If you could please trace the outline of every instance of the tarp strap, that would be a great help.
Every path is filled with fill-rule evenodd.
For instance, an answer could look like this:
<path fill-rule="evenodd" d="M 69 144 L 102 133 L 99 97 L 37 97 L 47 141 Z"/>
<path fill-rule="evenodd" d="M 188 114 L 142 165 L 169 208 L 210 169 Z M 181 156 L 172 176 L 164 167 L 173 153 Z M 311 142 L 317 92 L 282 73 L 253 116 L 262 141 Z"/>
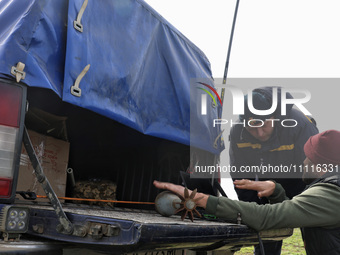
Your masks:
<path fill-rule="evenodd" d="M 83 32 L 83 25 L 81 23 L 81 19 L 86 8 L 88 3 L 88 0 L 84 0 L 83 4 L 77 16 L 77 18 L 74 22 L 74 27 L 77 31 L 82 32 Z"/>
<path fill-rule="evenodd" d="M 85 75 L 88 71 L 90 67 L 90 64 L 88 64 L 82 71 L 77 78 L 74 84 L 71 88 L 71 94 L 75 96 L 80 97 L 81 95 L 81 89 L 79 87 L 80 82 Z"/>
<path fill-rule="evenodd" d="M 221 137 L 224 131 L 223 129 L 216 138 L 214 142 L 214 148 L 217 149 L 218 147 L 217 141 L 218 143 L 218 141 Z M 223 140 L 221 140 L 221 147 L 223 144 Z"/>
<path fill-rule="evenodd" d="M 25 67 L 25 64 L 21 62 L 19 62 L 18 61 L 17 66 L 12 66 L 11 70 L 11 74 L 15 76 L 16 78 L 16 80 L 19 84 L 20 80 L 25 79 L 26 73 L 23 71 Z"/>

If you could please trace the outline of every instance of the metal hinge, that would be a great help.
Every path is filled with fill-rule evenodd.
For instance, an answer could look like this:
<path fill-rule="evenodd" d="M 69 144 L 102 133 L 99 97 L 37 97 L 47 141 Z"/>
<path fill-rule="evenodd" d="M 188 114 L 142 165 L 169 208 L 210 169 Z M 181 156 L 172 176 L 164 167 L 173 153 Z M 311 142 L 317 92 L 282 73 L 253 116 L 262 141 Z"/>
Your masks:
<path fill-rule="evenodd" d="M 19 83 L 22 79 L 25 79 L 26 73 L 23 71 L 25 67 L 25 64 L 21 62 L 18 62 L 16 66 L 12 66 L 11 70 L 11 74 L 15 76 L 16 77 L 16 81 Z"/>

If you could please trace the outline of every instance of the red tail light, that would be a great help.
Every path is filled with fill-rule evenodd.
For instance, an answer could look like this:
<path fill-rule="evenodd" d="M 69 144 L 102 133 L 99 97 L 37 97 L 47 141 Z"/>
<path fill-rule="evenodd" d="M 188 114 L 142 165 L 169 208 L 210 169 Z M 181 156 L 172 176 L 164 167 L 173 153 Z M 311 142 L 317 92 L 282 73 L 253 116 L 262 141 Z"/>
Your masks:
<path fill-rule="evenodd" d="M 0 87 L 0 125 L 2 125 L 14 127 L 19 127 L 20 114 L 22 102 L 22 88 L 15 86 L 7 84 L 1 84 Z"/>
<path fill-rule="evenodd" d="M 2 201 L 7 199 L 13 199 L 15 194 L 14 194 L 18 172 L 20 153 L 22 138 L 23 119 L 24 111 L 24 104 L 23 100 L 26 96 L 26 91 L 24 87 L 13 83 L 13 84 L 0 80 L 0 200 Z"/>
<path fill-rule="evenodd" d="M 0 178 L 0 196 L 9 197 L 11 194 L 12 180 L 10 179 Z"/>

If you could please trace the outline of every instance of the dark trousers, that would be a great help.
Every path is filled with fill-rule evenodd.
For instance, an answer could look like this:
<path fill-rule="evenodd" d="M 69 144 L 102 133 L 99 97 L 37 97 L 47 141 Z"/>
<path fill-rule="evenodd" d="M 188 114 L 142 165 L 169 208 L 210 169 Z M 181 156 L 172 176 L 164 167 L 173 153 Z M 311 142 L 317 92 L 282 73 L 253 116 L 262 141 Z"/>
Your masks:
<path fill-rule="evenodd" d="M 280 255 L 281 253 L 281 251 L 282 241 L 271 241 L 269 242 L 265 242 L 263 243 L 265 254 L 266 255 Z M 254 255 L 262 255 L 261 253 L 260 246 L 258 245 L 256 245 L 254 251 Z"/>

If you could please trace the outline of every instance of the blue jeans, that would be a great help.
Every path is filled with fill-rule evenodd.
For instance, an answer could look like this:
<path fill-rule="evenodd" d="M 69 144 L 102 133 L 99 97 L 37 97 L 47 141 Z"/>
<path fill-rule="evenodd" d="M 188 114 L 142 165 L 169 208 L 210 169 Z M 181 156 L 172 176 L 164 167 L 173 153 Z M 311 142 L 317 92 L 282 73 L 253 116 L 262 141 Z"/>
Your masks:
<path fill-rule="evenodd" d="M 265 242 L 263 243 L 265 254 L 266 255 L 280 255 L 281 253 L 282 240 L 280 241 L 273 241 Z M 260 245 L 256 245 L 254 251 L 254 255 L 261 255 Z"/>

